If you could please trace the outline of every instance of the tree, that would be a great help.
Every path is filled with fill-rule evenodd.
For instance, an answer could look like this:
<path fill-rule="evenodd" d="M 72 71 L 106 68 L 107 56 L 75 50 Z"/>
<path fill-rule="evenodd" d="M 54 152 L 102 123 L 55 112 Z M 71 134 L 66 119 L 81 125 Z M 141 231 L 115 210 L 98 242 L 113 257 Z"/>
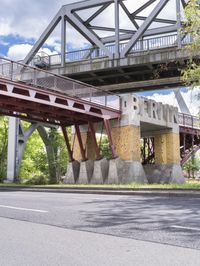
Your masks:
<path fill-rule="evenodd" d="M 6 117 L 2 116 L 0 116 L 0 181 L 4 181 L 2 180 L 5 179 L 6 175 L 7 159 L 7 153 L 8 137 L 7 138 L 8 130 L 8 119 Z"/>
<path fill-rule="evenodd" d="M 102 135 L 101 137 L 101 141 L 99 138 L 98 143 L 100 143 L 100 148 L 102 157 L 107 159 L 111 159 L 112 158 L 112 154 L 110 148 L 108 138 L 106 135 Z"/>
<path fill-rule="evenodd" d="M 184 33 L 188 34 L 192 39 L 192 43 L 188 45 L 187 45 L 186 49 L 190 52 L 190 60 L 189 60 L 186 68 L 182 72 L 182 76 L 184 80 L 187 84 L 192 86 L 192 87 L 200 85 L 200 68 L 199 59 L 194 60 L 194 55 L 200 55 L 200 4 L 199 0 L 190 0 L 185 9 L 186 23 L 185 21 Z"/>
<path fill-rule="evenodd" d="M 188 175 L 188 179 L 189 178 L 193 177 L 193 179 L 195 175 L 195 171 L 199 171 L 200 169 L 200 163 L 198 158 L 194 157 L 193 158 L 187 161 L 183 167 L 184 170 L 187 171 Z"/>
<path fill-rule="evenodd" d="M 54 128 L 50 128 L 38 127 L 38 130 L 34 132 L 27 142 L 23 159 L 20 171 L 20 178 L 22 182 L 34 184 L 42 184 L 49 183 L 53 184 L 58 182 L 61 176 L 65 174 L 68 160 L 68 156 L 61 130 Z M 22 123 L 25 124 L 25 122 Z"/>

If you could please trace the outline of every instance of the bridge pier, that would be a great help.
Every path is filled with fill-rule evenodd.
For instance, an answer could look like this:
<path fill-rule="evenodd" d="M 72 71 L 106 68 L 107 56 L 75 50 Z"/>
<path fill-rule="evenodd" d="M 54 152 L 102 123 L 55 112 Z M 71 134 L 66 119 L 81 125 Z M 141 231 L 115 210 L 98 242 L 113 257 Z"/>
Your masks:
<path fill-rule="evenodd" d="M 179 164 L 180 162 L 180 150 L 179 148 L 180 144 L 179 133 L 175 133 L 171 131 L 168 132 L 160 134 L 154 136 L 155 150 L 154 148 L 155 156 L 155 163 L 158 164 Z"/>
<path fill-rule="evenodd" d="M 8 144 L 7 163 L 7 177 L 6 182 L 10 183 L 14 182 L 14 181 L 16 177 L 16 154 L 18 138 L 19 119 L 18 119 L 14 117 L 10 117 L 9 119 L 8 136 Z"/>
<path fill-rule="evenodd" d="M 19 176 L 20 168 L 23 157 L 26 144 L 26 143 L 28 139 L 38 127 L 40 125 L 37 123 L 33 123 L 28 127 L 26 131 L 24 131 L 21 122 L 19 118 L 11 117 L 9 118 L 8 137 L 8 143 L 7 164 L 7 177 L 5 181 L 6 182 L 11 183 L 18 180 Z"/>
<path fill-rule="evenodd" d="M 95 153 L 90 134 L 86 128 L 82 129 L 81 134 L 82 141 L 84 145 L 86 153 L 86 157 L 94 162 L 90 168 L 90 173 L 89 175 L 87 166 L 84 171 L 80 171 L 79 176 L 83 180 L 82 174 L 86 175 L 84 183 L 93 183 L 93 181 L 100 184 L 105 183 L 113 184 L 138 183 L 174 183 L 179 184 L 184 182 L 182 171 L 180 164 L 180 143 L 179 136 L 178 109 L 172 106 L 166 105 L 141 97 L 141 98 L 131 94 L 123 96 L 121 101 L 122 113 L 120 120 L 113 120 L 111 128 L 111 135 L 113 144 L 118 157 L 107 162 L 108 167 L 106 171 L 106 164 L 103 166 L 101 161 L 95 161 Z M 150 155 L 155 157 L 145 161 L 153 163 L 153 164 L 142 165 L 141 154 L 141 140 L 143 137 L 153 139 L 154 149 Z M 81 156 L 80 150 L 75 140 L 74 151 L 75 159 L 80 160 Z M 100 132 L 101 125 L 97 124 L 97 131 Z M 88 177 L 90 176 L 93 170 L 92 178 Z M 82 170 L 84 165 L 80 165 Z"/>
<path fill-rule="evenodd" d="M 155 164 L 144 165 L 145 172 L 147 173 L 148 182 L 153 183 L 170 184 L 168 183 L 177 184 L 182 184 L 185 182 L 180 164 L 180 146 L 179 133 L 171 131 L 163 133 L 156 132 L 154 136 L 154 146 L 155 160 Z"/>
<path fill-rule="evenodd" d="M 118 175 L 114 178 L 111 170 L 109 173 L 112 176 L 108 176 L 108 180 L 110 179 L 117 183 L 147 183 L 147 178 L 140 160 L 140 127 L 136 125 L 127 125 L 125 126 L 123 121 L 121 121 L 122 125 L 123 126 L 113 127 L 112 131 L 113 141 L 116 148 L 116 152 L 120 159 L 115 160 L 116 167 L 116 171 L 113 171 Z M 114 181 L 115 179 L 116 177 L 116 181 Z"/>

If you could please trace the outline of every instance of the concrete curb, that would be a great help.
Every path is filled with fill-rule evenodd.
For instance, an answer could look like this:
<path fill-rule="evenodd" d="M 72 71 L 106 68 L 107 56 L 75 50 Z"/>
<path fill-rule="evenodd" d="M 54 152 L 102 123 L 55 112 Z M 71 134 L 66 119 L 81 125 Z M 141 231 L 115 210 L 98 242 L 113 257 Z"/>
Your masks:
<path fill-rule="evenodd" d="M 41 187 L 37 188 L 29 187 L 14 187 L 8 186 L 10 187 L 0 187 L 0 192 L 11 191 L 35 192 L 61 193 L 67 193 L 88 194 L 110 195 L 135 196 L 151 196 L 178 197 L 193 197 L 200 198 L 200 190 L 188 189 L 155 189 L 157 188 L 151 189 L 132 189 L 126 188 L 122 189 L 114 188 L 49 188 Z"/>

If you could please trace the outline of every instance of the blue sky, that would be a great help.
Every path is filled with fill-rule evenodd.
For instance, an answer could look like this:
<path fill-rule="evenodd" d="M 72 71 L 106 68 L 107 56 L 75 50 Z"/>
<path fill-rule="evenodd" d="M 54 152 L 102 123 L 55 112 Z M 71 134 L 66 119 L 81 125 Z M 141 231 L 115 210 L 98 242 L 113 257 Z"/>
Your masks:
<path fill-rule="evenodd" d="M 76 0 L 35 0 L 1 0 L 0 13 L 0 56 L 8 57 L 14 60 L 18 60 L 23 59 L 30 50 L 62 5 L 71 3 L 72 2 L 79 2 Z M 87 46 L 87 41 L 69 27 L 67 30 L 67 50 L 77 50 Z M 43 47 L 45 51 L 50 54 L 57 54 L 60 50 L 60 29 L 58 26 Z M 142 95 L 149 96 L 154 99 L 168 103 L 172 103 L 177 104 L 174 98 L 172 90 L 162 90 L 160 91 L 142 92 Z M 195 114 L 199 111 L 199 103 L 196 96 L 198 89 L 196 89 L 192 92 L 183 88 L 182 90 L 184 98 L 192 112 Z M 133 8 L 133 0 L 127 0 L 126 2 L 131 11 Z M 134 6 L 143 4 L 147 0 L 139 0 L 134 2 Z M 105 19 L 112 19 L 112 16 L 105 16 Z M 112 22 L 110 20 L 105 22 L 110 26 Z M 168 18 L 168 14 L 166 11 L 166 15 Z M 169 1 L 173 3 L 173 0 Z M 169 11 L 170 6 L 168 8 Z"/>

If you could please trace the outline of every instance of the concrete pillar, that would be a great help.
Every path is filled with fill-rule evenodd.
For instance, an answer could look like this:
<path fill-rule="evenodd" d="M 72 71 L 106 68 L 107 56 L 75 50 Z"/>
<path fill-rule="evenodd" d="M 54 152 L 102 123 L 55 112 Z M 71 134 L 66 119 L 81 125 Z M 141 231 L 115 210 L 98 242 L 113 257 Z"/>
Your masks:
<path fill-rule="evenodd" d="M 158 135 L 155 135 L 154 140 L 155 149 L 154 147 L 155 154 L 155 163 L 158 164 L 180 164 L 180 145 L 179 134 L 177 133 L 169 132 L 167 133 L 162 134 Z"/>
<path fill-rule="evenodd" d="M 108 174 L 108 183 L 147 183 L 146 177 L 140 158 L 140 137 L 141 139 L 140 124 L 139 99 L 136 95 L 123 95 L 121 104 L 122 108 L 122 116 L 120 121 L 113 124 L 112 130 L 112 134 L 113 142 L 115 146 L 117 154 L 119 158 L 111 162 Z M 116 177 L 114 177 L 112 172 L 118 173 Z"/>
<path fill-rule="evenodd" d="M 116 152 L 119 157 L 123 160 L 128 161 L 140 161 L 140 127 L 138 126 L 128 125 L 126 126 L 118 127 L 112 129 L 112 135 L 114 144 L 116 148 Z"/>
<path fill-rule="evenodd" d="M 179 133 L 171 131 L 166 133 L 158 134 L 154 135 L 154 143 L 155 161 L 155 165 L 147 165 L 144 167 L 147 177 L 149 183 L 174 184 L 182 184 L 185 182 L 180 164 L 180 152 Z"/>
<path fill-rule="evenodd" d="M 7 164 L 7 177 L 6 182 L 14 182 L 14 181 L 16 177 L 16 162 L 17 148 L 18 130 L 19 124 L 19 120 L 18 118 L 10 117 L 9 119 L 8 138 L 8 145 Z"/>

